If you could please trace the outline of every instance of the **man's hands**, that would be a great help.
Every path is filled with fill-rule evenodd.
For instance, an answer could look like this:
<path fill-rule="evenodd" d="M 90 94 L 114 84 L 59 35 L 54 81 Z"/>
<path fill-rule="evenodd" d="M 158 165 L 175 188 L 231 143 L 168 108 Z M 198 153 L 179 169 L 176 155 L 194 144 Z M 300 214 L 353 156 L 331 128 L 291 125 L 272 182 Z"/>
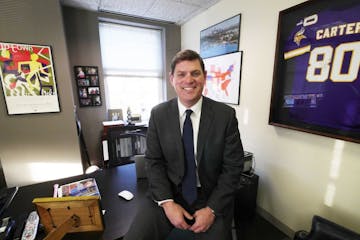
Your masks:
<path fill-rule="evenodd" d="M 190 220 L 194 218 L 183 208 L 183 207 L 176 203 L 172 201 L 170 201 L 162 204 L 162 206 L 164 210 L 166 215 L 169 220 L 176 228 L 183 229 L 189 229 L 190 227 L 191 226 L 187 224 L 184 218 L 185 217 L 189 219 Z"/>
<path fill-rule="evenodd" d="M 168 219 L 176 228 L 183 229 L 187 229 L 192 231 L 196 233 L 205 232 L 209 229 L 215 220 L 215 216 L 210 208 L 208 207 L 203 208 L 196 211 L 192 217 L 182 206 L 172 201 L 162 203 L 162 206 Z M 191 220 L 195 217 L 195 223 L 191 226 L 186 223 L 185 218 Z"/>
<path fill-rule="evenodd" d="M 208 207 L 206 207 L 196 211 L 193 216 L 195 219 L 195 223 L 188 229 L 196 233 L 205 232 L 209 229 L 215 220 L 215 215 L 214 215 L 212 210 Z"/>

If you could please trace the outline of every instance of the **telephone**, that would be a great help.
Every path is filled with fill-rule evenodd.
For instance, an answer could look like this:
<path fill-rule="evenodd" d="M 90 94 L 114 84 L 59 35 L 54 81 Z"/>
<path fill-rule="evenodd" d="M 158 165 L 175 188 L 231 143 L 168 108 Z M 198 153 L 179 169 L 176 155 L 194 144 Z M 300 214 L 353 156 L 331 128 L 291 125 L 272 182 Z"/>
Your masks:
<path fill-rule="evenodd" d="M 10 217 L 6 217 L 1 220 L 0 235 L 0 240 L 9 240 L 13 238 L 14 231 L 15 227 L 15 220 L 11 219 Z"/>

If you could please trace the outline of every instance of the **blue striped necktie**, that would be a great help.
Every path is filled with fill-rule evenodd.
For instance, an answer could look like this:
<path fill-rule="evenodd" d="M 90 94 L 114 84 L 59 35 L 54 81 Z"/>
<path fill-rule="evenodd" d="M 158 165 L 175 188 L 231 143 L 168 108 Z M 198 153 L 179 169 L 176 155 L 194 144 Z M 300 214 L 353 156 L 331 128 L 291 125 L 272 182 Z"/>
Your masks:
<path fill-rule="evenodd" d="M 185 200 L 190 204 L 191 204 L 195 201 L 197 197 L 196 178 L 196 169 L 194 151 L 193 129 L 191 120 L 190 116 L 192 112 L 189 108 L 186 112 L 186 118 L 184 122 L 183 131 L 183 141 L 185 157 L 185 172 L 184 177 L 182 183 L 182 193 Z"/>

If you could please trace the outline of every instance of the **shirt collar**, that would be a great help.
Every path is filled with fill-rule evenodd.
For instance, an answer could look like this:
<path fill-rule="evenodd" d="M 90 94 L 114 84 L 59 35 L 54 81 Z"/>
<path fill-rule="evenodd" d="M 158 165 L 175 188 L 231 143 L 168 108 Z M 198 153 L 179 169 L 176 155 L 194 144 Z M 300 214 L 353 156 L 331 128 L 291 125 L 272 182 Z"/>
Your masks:
<path fill-rule="evenodd" d="M 180 101 L 178 97 L 178 101 L 179 115 L 180 116 L 182 116 L 185 112 L 187 109 L 191 109 L 195 115 L 199 115 L 201 112 L 201 110 L 203 98 L 201 95 L 201 97 L 196 104 L 195 103 L 192 107 L 188 108 L 183 105 Z"/>

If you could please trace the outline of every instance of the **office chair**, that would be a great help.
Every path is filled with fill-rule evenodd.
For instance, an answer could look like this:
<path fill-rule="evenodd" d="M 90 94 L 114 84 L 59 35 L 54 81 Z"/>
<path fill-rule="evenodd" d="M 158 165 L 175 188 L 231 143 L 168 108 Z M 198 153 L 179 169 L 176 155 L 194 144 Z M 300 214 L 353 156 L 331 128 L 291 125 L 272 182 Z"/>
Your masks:
<path fill-rule="evenodd" d="M 139 154 L 141 155 L 135 155 L 133 158 L 135 163 L 136 173 L 137 179 L 147 178 L 146 172 L 145 159 L 145 155 L 143 154 Z"/>
<path fill-rule="evenodd" d="M 82 159 L 86 161 L 87 165 L 87 167 L 83 169 L 85 169 L 85 173 L 88 174 L 96 171 L 100 169 L 99 168 L 97 165 L 92 165 L 90 159 L 88 151 L 86 145 L 82 130 L 80 119 L 78 118 L 76 113 L 75 112 L 75 117 L 76 121 L 77 131 L 80 144 L 81 154 Z"/>
<path fill-rule="evenodd" d="M 130 163 L 134 163 L 134 155 L 144 155 L 146 148 L 146 134 L 138 130 L 129 130 L 125 131 L 121 130 L 115 130 L 113 131 L 109 131 L 108 136 L 108 144 L 109 156 L 108 167 L 111 167 Z"/>
<path fill-rule="evenodd" d="M 314 215 L 312 219 L 312 223 L 311 228 L 309 232 L 302 230 L 295 232 L 294 240 L 360 240 L 360 234 L 357 233 L 338 224 L 320 216 Z"/>

